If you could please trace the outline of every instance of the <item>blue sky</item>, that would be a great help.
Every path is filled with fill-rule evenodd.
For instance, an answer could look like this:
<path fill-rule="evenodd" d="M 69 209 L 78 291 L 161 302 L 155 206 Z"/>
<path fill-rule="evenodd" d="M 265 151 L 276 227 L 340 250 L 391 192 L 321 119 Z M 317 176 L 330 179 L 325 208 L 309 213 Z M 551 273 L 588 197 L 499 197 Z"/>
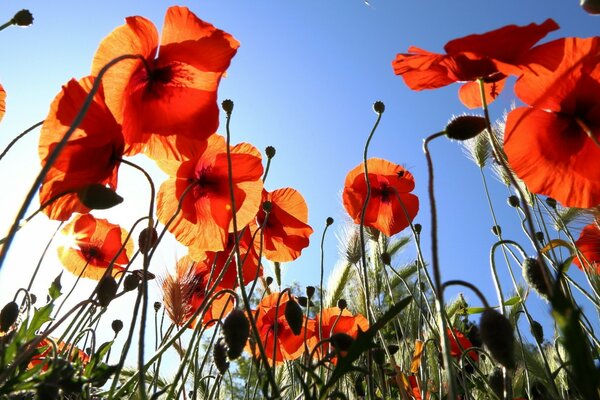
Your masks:
<path fill-rule="evenodd" d="M 319 239 L 327 217 L 332 216 L 336 222 L 325 243 L 326 276 L 338 259 L 336 234 L 347 219 L 340 200 L 345 174 L 361 162 L 363 145 L 376 117 L 370 107 L 375 100 L 382 100 L 387 108 L 368 155 L 383 158 L 407 167 L 415 175 L 417 195 L 421 198 L 421 209 L 415 221 L 423 225 L 425 239 L 429 233 L 426 165 L 421 149 L 423 138 L 442 129 L 451 117 L 468 111 L 457 99 L 458 84 L 433 91 L 413 92 L 392 72 L 391 62 L 397 53 L 406 51 L 410 44 L 439 53 L 448 40 L 473 33 L 481 33 L 509 24 L 540 23 L 551 16 L 562 27 L 544 40 L 567 36 L 589 37 L 598 34 L 598 19 L 581 10 L 576 0 L 426 1 L 372 0 L 369 5 L 360 0 L 286 1 L 213 0 L 178 3 L 189 7 L 201 18 L 232 34 L 242 44 L 219 90 L 219 98 L 235 100 L 232 130 L 234 142 L 248 141 L 260 149 L 272 144 L 277 150 L 266 186 L 270 190 L 291 185 L 303 194 L 309 206 L 309 218 L 315 232 L 301 258 L 285 267 L 284 280 L 316 285 L 319 275 Z M 0 81 L 8 92 L 6 117 L 0 124 L 0 149 L 27 127 L 44 118 L 53 97 L 70 78 L 87 75 L 98 43 L 129 15 L 143 15 L 160 27 L 167 7 L 175 3 L 160 1 L 49 2 L 41 1 L 4 1 L 0 7 L 0 18 L 7 20 L 20 8 L 29 8 L 35 16 L 34 26 L 24 29 L 12 27 L 0 33 Z M 436 193 L 440 215 L 440 245 L 443 280 L 465 278 L 483 289 L 494 303 L 488 252 L 495 239 L 490 230 L 492 224 L 477 167 L 463 155 L 459 144 L 439 139 L 431 145 L 437 174 Z M 5 233 L 39 168 L 36 131 L 20 142 L 0 164 L 0 180 L 6 189 L 0 200 L 0 229 Z M 56 226 L 41 216 L 21 231 L 0 274 L 0 297 L 6 300 L 33 270 L 47 239 Z M 119 191 L 127 200 L 118 210 L 97 214 L 128 226 L 138 215 L 131 210 L 146 210 L 145 183 L 136 173 L 121 168 Z M 514 212 L 506 206 L 507 190 L 489 174 L 495 203 L 505 224 L 515 226 Z M 151 269 L 158 274 L 170 268 L 183 252 L 172 248 L 156 259 Z M 492 118 L 500 118 L 515 98 L 510 85 L 491 109 Z M 51 280 L 61 269 L 49 261 L 42 270 Z M 408 262 L 415 257 L 412 248 L 400 256 L 397 263 Z M 541 303 L 535 306 L 543 313 L 546 307 Z M 36 289 L 42 295 L 45 283 Z"/>

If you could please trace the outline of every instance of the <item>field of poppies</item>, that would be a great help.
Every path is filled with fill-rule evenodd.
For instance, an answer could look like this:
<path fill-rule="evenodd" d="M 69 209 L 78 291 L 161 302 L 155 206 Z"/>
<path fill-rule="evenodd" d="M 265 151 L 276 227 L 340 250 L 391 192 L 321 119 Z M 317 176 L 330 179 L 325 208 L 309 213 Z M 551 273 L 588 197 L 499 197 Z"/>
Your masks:
<path fill-rule="evenodd" d="M 330 217 L 319 228 L 308 225 L 308 205 L 300 192 L 288 186 L 269 191 L 264 187 L 276 148 L 258 149 L 250 143 L 236 143 L 229 126 L 236 113 L 233 100 L 216 101 L 219 85 L 238 49 L 239 41 L 185 7 L 168 7 L 161 32 L 144 16 L 131 16 L 101 41 L 91 63 L 91 74 L 67 81 L 54 99 L 45 120 L 26 129 L 0 155 L 1 160 L 22 136 L 38 134 L 41 168 L 10 229 L 0 241 L 0 269 L 19 231 L 35 217 L 61 222 L 50 242 L 58 243 L 57 257 L 75 284 L 64 285 L 61 275 L 48 284 L 47 298 L 37 298 L 30 290 L 45 260 L 41 259 L 27 288 L 15 289 L 13 301 L 0 305 L 0 399 L 221 399 L 600 399 L 600 278 L 600 37 L 543 39 L 560 28 L 553 19 L 521 26 L 512 25 L 447 41 L 444 55 L 413 47 L 390 60 L 395 74 L 412 90 L 436 89 L 460 82 L 459 99 L 473 113 L 454 117 L 443 130 L 424 138 L 423 148 L 429 176 L 427 200 L 414 195 L 415 178 L 407 168 L 394 161 L 369 156 L 369 145 L 386 110 L 383 101 L 373 103 L 374 123 L 357 166 L 346 174 L 341 199 L 352 224 L 341 241 L 341 260 L 325 283 L 322 260 L 319 286 L 282 287 L 279 275 L 283 264 L 300 258 L 304 249 L 321 244 L 334 221 Z M 458 141 L 479 169 L 492 168 L 506 187 L 516 226 L 522 228 L 527 241 L 520 242 L 504 237 L 499 224 L 495 225 L 489 266 L 498 297 L 491 300 L 467 280 L 443 280 L 439 264 L 434 158 L 429 150 L 432 141 Z M 131 227 L 94 216 L 95 212 L 120 205 L 119 168 L 134 168 L 152 196 L 135 210 L 141 216 Z M 155 253 L 169 236 L 188 249 L 170 275 L 159 275 L 152 267 Z M 488 108 L 509 84 L 520 102 L 499 122 L 491 121 Z M 33 16 L 28 10 L 20 10 L 0 30 L 33 24 Z M 526 306 L 529 295 L 545 300 L 549 313 L 537 316 Z M 126 295 L 131 309 L 119 310 L 120 319 L 106 318 L 114 300 Z M 416 247 L 416 260 L 400 268 L 394 259 L 407 246 Z M 168 177 L 160 179 L 134 161 L 143 155 Z M 413 222 L 424 201 L 432 212 L 427 227 Z M 94 291 L 74 301 L 81 280 L 97 281 Z M 445 288 L 460 286 L 469 298 L 445 299 Z M 149 283 L 161 287 L 161 301 L 150 301 Z M 4 116 L 6 93 L 0 82 L 0 119 Z M 114 332 L 113 340 L 97 341 L 99 330 Z M 266 276 L 263 266 L 267 261 L 275 267 L 275 276 Z M 422 249 L 422 234 L 430 235 L 431 249 Z M 510 275 L 510 282 L 500 282 L 499 269 Z M 585 279 L 574 279 L 571 269 L 580 269 Z M 555 329 L 544 333 L 542 318 Z M 577 234 L 571 224 L 586 222 Z"/>

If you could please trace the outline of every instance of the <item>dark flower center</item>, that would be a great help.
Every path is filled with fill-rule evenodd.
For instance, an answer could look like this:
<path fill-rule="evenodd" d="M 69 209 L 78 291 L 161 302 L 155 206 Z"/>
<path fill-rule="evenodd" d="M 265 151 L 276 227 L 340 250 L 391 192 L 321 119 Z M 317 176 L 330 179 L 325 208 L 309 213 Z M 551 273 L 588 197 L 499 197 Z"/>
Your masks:
<path fill-rule="evenodd" d="M 101 249 L 96 246 L 90 246 L 80 246 L 80 250 L 82 255 L 86 261 L 86 262 L 91 264 L 95 264 L 99 263 L 102 259 L 102 254 Z"/>

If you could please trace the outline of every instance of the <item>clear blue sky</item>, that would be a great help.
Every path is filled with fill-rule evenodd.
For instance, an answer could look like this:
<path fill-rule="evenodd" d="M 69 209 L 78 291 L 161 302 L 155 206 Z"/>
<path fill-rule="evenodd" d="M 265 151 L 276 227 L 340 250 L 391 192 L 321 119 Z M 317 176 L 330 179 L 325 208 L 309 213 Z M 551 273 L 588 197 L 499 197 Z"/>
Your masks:
<path fill-rule="evenodd" d="M 422 207 L 415 221 L 423 225 L 425 238 L 429 231 L 426 165 L 421 149 L 423 138 L 442 129 L 452 116 L 467 111 L 457 98 L 458 84 L 434 91 L 412 92 L 392 71 L 391 60 L 412 45 L 440 53 L 447 40 L 473 33 L 481 33 L 509 24 L 540 23 L 551 16 L 562 27 L 545 40 L 566 36 L 597 36 L 600 19 L 582 12 L 577 0 L 429 1 L 372 0 L 369 5 L 360 0 L 286 1 L 213 0 L 178 3 L 190 7 L 199 17 L 232 34 L 242 44 L 220 88 L 219 99 L 234 99 L 233 141 L 248 141 L 260 149 L 272 144 L 278 150 L 266 186 L 268 191 L 289 185 L 299 190 L 308 202 L 310 223 L 316 231 L 302 257 L 286 267 L 285 282 L 318 283 L 319 239 L 327 216 L 337 220 L 326 241 L 325 267 L 328 274 L 338 257 L 336 235 L 346 219 L 340 197 L 346 173 L 361 162 L 363 144 L 376 117 L 370 106 L 377 99 L 385 102 L 386 111 L 368 154 L 406 166 L 414 175 Z M 0 7 L 0 19 L 8 20 L 18 9 L 29 8 L 35 16 L 34 26 L 24 29 L 12 27 L 0 33 L 0 80 L 8 93 L 6 118 L 0 123 L 0 149 L 26 127 L 44 118 L 51 101 L 66 81 L 89 74 L 94 53 L 100 40 L 132 14 L 146 16 L 160 28 L 166 8 L 174 3 L 162 1 L 54 1 L 4 1 Z M 443 279 L 465 278 L 484 289 L 494 303 L 487 254 L 494 238 L 477 167 L 463 156 L 460 145 L 441 140 L 432 145 L 437 174 L 436 192 L 439 203 L 441 260 Z M 0 230 L 6 233 L 20 202 L 39 169 L 36 131 L 18 144 L 0 164 L 0 180 L 4 188 L 0 201 Z M 20 234 L 0 275 L 0 296 L 3 301 L 30 275 L 45 243 L 35 233 L 50 234 L 55 227 L 40 216 Z M 146 209 L 146 201 L 135 196 L 147 188 L 140 176 L 121 167 L 119 192 L 127 199 L 111 220 L 127 226 Z M 491 178 L 494 200 L 508 225 L 516 222 L 506 204 L 506 189 Z M 184 253 L 167 249 L 165 256 L 157 258 L 151 269 L 160 274 Z M 513 100 L 512 89 L 508 88 L 491 109 L 492 117 L 498 119 Z M 54 278 L 59 267 L 43 265 L 48 278 Z M 413 248 L 400 256 L 399 262 L 414 259 Z M 46 286 L 38 286 L 38 294 L 43 294 Z"/>

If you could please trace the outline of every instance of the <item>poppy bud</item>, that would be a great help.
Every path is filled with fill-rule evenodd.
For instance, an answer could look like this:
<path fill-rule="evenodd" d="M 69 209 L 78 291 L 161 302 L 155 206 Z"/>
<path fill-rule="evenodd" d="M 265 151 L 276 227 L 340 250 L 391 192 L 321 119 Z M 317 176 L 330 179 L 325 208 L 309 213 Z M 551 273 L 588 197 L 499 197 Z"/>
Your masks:
<path fill-rule="evenodd" d="M 32 25 L 34 19 L 33 16 L 30 11 L 26 9 L 22 9 L 15 14 L 11 20 L 14 25 L 21 26 L 27 26 Z"/>
<path fill-rule="evenodd" d="M 138 276 L 131 274 L 130 274 L 125 277 L 123 285 L 125 291 L 131 291 L 137 289 L 140 283 L 140 280 Z"/>
<path fill-rule="evenodd" d="M 537 232 L 535 232 L 535 238 L 541 243 L 545 242 L 544 241 L 544 236 L 543 232 L 539 231 Z"/>
<path fill-rule="evenodd" d="M 330 338 L 330 342 L 334 349 L 339 353 L 348 351 L 350 347 L 354 341 L 353 337 L 347 334 L 343 333 L 334 333 Z"/>
<path fill-rule="evenodd" d="M 284 313 L 285 318 L 289 326 L 292 331 L 296 336 L 300 334 L 302 330 L 303 318 L 303 313 L 301 308 L 295 300 L 291 299 L 286 302 Z"/>
<path fill-rule="evenodd" d="M 580 0 L 580 4 L 583 9 L 590 14 L 600 14 L 600 1 L 598 0 Z"/>
<path fill-rule="evenodd" d="M 108 209 L 120 204 L 124 199 L 111 189 L 101 184 L 95 183 L 78 190 L 77 194 L 78 198 L 85 207 L 92 209 Z"/>
<path fill-rule="evenodd" d="M 498 225 L 494 225 L 492 228 L 492 233 L 497 236 L 500 236 L 501 234 L 501 227 Z"/>
<path fill-rule="evenodd" d="M 270 201 L 266 201 L 262 203 L 262 209 L 267 213 L 271 212 L 272 208 L 272 203 Z"/>
<path fill-rule="evenodd" d="M 513 331 L 513 327 L 507 318 L 494 309 L 488 308 L 482 314 L 480 321 L 479 327 L 481 338 L 484 344 L 488 349 L 494 359 L 508 369 L 514 369 L 515 365 L 514 352 L 515 341 Z"/>
<path fill-rule="evenodd" d="M 414 224 L 414 229 L 416 233 L 416 234 L 420 234 L 422 230 L 422 225 L 418 223 L 416 224 Z"/>
<path fill-rule="evenodd" d="M 550 207 L 554 209 L 557 206 L 557 202 L 554 198 L 548 197 L 545 200 L 546 204 Z"/>
<path fill-rule="evenodd" d="M 158 239 L 158 237 L 155 227 L 147 227 L 141 231 L 138 238 L 138 245 L 141 253 L 147 255 L 150 251 L 155 245 Z"/>
<path fill-rule="evenodd" d="M 385 252 L 384 252 L 382 253 L 381 254 L 381 261 L 386 265 L 390 265 L 391 263 L 391 257 L 389 253 Z"/>
<path fill-rule="evenodd" d="M 265 153 L 268 159 L 270 159 L 274 157 L 276 153 L 276 149 L 272 146 L 267 146 L 265 149 Z"/>
<path fill-rule="evenodd" d="M 548 269 L 540 263 L 537 259 L 533 258 L 526 258 L 522 264 L 522 273 L 523 277 L 527 284 L 531 287 L 543 298 L 547 300 L 549 299 L 550 289 L 547 285 L 544 276 L 542 268 L 546 268 L 546 273 L 550 276 Z"/>
<path fill-rule="evenodd" d="M 213 346 L 213 361 L 217 369 L 222 375 L 225 374 L 229 367 L 229 363 L 227 360 L 226 352 L 226 348 L 221 337 Z"/>
<path fill-rule="evenodd" d="M 328 217 L 326 220 L 326 225 L 329 226 L 333 224 L 334 223 L 334 219 L 332 217 Z"/>
<path fill-rule="evenodd" d="M 373 359 L 373 360 L 376 364 L 382 366 L 385 362 L 385 353 L 383 349 L 378 347 L 378 348 L 373 349 L 371 352 Z"/>
<path fill-rule="evenodd" d="M 519 198 L 515 195 L 510 195 L 507 200 L 509 205 L 512 207 L 519 207 L 520 203 Z"/>
<path fill-rule="evenodd" d="M 35 304 L 37 300 L 37 296 L 35 294 L 31 293 L 30 294 L 30 302 L 31 304 Z"/>
<path fill-rule="evenodd" d="M 503 398 L 504 388 L 504 378 L 502 369 L 498 368 L 494 368 L 494 370 L 489 374 L 488 379 L 488 383 L 493 392 L 501 399 Z"/>
<path fill-rule="evenodd" d="M 383 102 L 381 101 L 375 101 L 373 105 L 373 110 L 378 114 L 382 114 L 385 110 L 385 106 Z"/>
<path fill-rule="evenodd" d="M 486 129 L 486 120 L 484 117 L 471 115 L 462 115 L 452 119 L 445 128 L 445 133 L 448 138 L 462 141 L 474 138 Z"/>
<path fill-rule="evenodd" d="M 394 344 L 390 344 L 392 345 L 388 345 L 387 348 L 390 355 L 393 355 L 399 351 L 399 346 Z"/>
<path fill-rule="evenodd" d="M 542 325 L 538 322 L 536 321 L 532 321 L 530 328 L 531 333 L 532 335 L 538 343 L 542 343 L 544 339 L 544 334 Z"/>
<path fill-rule="evenodd" d="M 306 292 L 307 296 L 309 299 L 312 298 L 315 293 L 316 289 L 314 286 L 307 286 L 306 288 Z"/>
<path fill-rule="evenodd" d="M 299 296 L 296 298 L 300 306 L 304 307 L 308 307 L 309 303 L 308 298 L 304 296 Z"/>
<path fill-rule="evenodd" d="M 344 299 L 339 299 L 337 303 L 338 309 L 339 307 L 342 311 L 343 310 L 347 308 L 347 301 Z"/>
<path fill-rule="evenodd" d="M 266 278 L 266 282 L 267 286 L 270 286 L 272 284 L 273 280 L 274 279 L 270 276 L 267 276 Z"/>
<path fill-rule="evenodd" d="M 0 331 L 7 332 L 10 328 L 16 321 L 18 317 L 19 313 L 19 307 L 16 302 L 13 301 L 6 304 L 0 312 Z"/>
<path fill-rule="evenodd" d="M 99 282 L 96 288 L 96 292 L 100 306 L 107 307 L 110 303 L 115 297 L 117 291 L 118 285 L 114 278 L 109 275 L 102 278 Z"/>
<path fill-rule="evenodd" d="M 123 327 L 123 323 L 121 320 L 117 319 L 116 319 L 112 322 L 111 326 L 116 335 L 117 334 L 121 331 Z"/>
<path fill-rule="evenodd" d="M 153 306 L 156 313 L 157 312 L 159 311 L 161 307 L 161 303 L 157 301 L 156 301 Z"/>
<path fill-rule="evenodd" d="M 227 355 L 231 360 L 238 358 L 242 352 L 249 336 L 250 330 L 250 325 L 243 311 L 237 308 L 232 310 L 223 322 L 223 331 L 225 343 L 226 343 L 228 348 Z"/>
<path fill-rule="evenodd" d="M 224 111 L 228 114 L 230 114 L 233 110 L 234 106 L 234 102 L 232 100 L 228 99 L 225 99 L 221 104 Z"/>

